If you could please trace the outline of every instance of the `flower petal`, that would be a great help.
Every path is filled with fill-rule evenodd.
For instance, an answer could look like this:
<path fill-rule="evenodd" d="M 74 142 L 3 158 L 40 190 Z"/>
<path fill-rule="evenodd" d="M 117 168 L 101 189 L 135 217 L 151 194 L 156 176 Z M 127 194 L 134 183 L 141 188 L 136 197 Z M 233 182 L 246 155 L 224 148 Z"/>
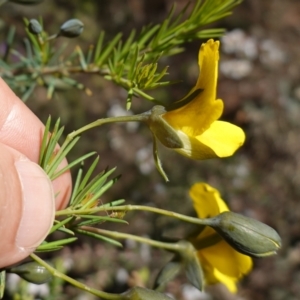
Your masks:
<path fill-rule="evenodd" d="M 189 189 L 189 194 L 193 201 L 193 206 L 196 211 L 199 218 L 204 218 L 213 217 L 225 211 L 229 211 L 229 210 L 225 202 L 221 198 L 218 190 L 205 183 L 196 183 Z M 205 227 L 205 228 L 196 239 L 203 239 L 211 235 L 215 235 L 216 234 L 215 230 L 209 227 Z"/>
<path fill-rule="evenodd" d="M 218 190 L 209 185 L 205 183 L 196 183 L 189 189 L 189 194 L 193 201 L 194 208 L 196 211 L 199 218 L 213 217 L 225 211 L 230 211 L 225 203 L 221 198 Z"/>
<path fill-rule="evenodd" d="M 251 270 L 252 266 L 252 259 L 249 257 L 236 251 L 228 244 L 223 239 L 215 244 L 205 248 L 200 249 L 198 252 L 198 256 L 204 271 L 206 280 L 208 284 L 212 284 L 220 282 L 226 285 L 231 292 L 236 292 L 236 283 L 240 278 Z M 213 217 L 225 211 L 229 210 L 226 204 L 222 199 L 218 191 L 209 185 L 204 183 L 196 183 L 191 188 L 189 192 L 191 198 L 192 198 L 194 207 L 199 217 L 202 218 Z M 201 240 L 216 233 L 212 228 L 207 227 L 198 235 L 197 240 Z"/>
<path fill-rule="evenodd" d="M 235 250 L 228 244 L 223 240 L 218 243 L 210 247 L 205 248 L 198 252 L 198 255 L 204 269 L 205 271 L 205 265 L 209 265 L 223 274 L 232 278 L 239 279 L 250 271 L 252 267 L 252 260 L 250 257 L 240 253 Z M 220 281 L 217 277 L 216 282 Z M 212 274 L 209 275 L 212 276 Z"/>
<path fill-rule="evenodd" d="M 235 293 L 237 292 L 237 287 L 236 285 L 237 279 L 233 277 L 231 277 L 222 273 L 207 262 L 206 262 L 204 258 L 199 259 L 205 267 L 203 269 L 206 284 L 209 285 L 220 283 L 222 283 L 227 287 L 230 292 Z"/>
<path fill-rule="evenodd" d="M 201 93 L 192 101 L 196 100 L 198 105 L 192 105 L 188 104 L 183 107 L 176 110 L 170 111 L 161 116 L 176 130 L 181 130 L 189 136 L 196 136 L 201 134 L 210 127 L 211 124 L 218 119 L 219 119 L 222 114 L 224 105 L 222 100 L 218 99 L 211 103 L 204 101 L 204 99 L 199 99 L 203 97 Z"/>
<path fill-rule="evenodd" d="M 211 125 L 202 135 L 195 137 L 199 142 L 205 145 L 215 152 L 218 157 L 225 157 L 230 156 L 244 143 L 245 139 L 245 135 L 242 129 L 230 123 L 222 121 L 214 121 Z"/>
<path fill-rule="evenodd" d="M 198 64 L 199 62 L 200 73 L 196 85 L 185 98 L 189 97 L 194 92 L 199 89 L 202 90 L 196 97 L 187 104 L 180 108 L 170 111 L 163 115 L 163 117 L 173 128 L 182 130 L 186 133 L 185 127 L 193 128 L 193 132 L 192 136 L 200 134 L 208 128 L 211 123 L 219 118 L 223 111 L 223 105 L 222 101 L 216 101 L 216 89 L 218 73 L 219 47 L 219 41 L 215 41 L 211 39 L 206 43 L 202 44 L 199 53 Z"/>
<path fill-rule="evenodd" d="M 207 43 L 202 44 L 199 53 L 198 58 L 198 62 L 200 70 L 200 74 L 197 81 L 195 89 L 200 89 L 204 88 L 208 93 L 210 99 L 216 99 L 216 89 L 218 74 L 219 49 L 219 45 L 220 45 L 219 41 L 215 41 L 211 39 L 206 42 Z"/>

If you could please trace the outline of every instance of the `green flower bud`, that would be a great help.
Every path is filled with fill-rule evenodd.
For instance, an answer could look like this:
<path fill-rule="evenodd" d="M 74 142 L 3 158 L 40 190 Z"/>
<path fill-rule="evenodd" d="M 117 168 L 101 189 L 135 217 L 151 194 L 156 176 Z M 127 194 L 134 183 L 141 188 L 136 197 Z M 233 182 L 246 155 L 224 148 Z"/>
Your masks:
<path fill-rule="evenodd" d="M 44 1 L 45 0 L 9 0 L 7 1 L 12 2 L 18 4 L 27 5 L 31 5 L 38 4 Z"/>
<path fill-rule="evenodd" d="M 76 19 L 70 19 L 61 25 L 59 34 L 57 35 L 65 37 L 70 38 L 78 37 L 82 32 L 84 27 L 84 25 L 80 20 Z"/>
<path fill-rule="evenodd" d="M 242 253 L 254 257 L 264 257 L 274 255 L 278 251 L 281 246 L 281 239 L 277 232 L 274 229 L 267 225 L 254 219 L 246 217 L 242 215 L 228 211 L 226 211 L 211 219 L 212 223 L 210 226 L 216 230 L 233 248 Z"/>
<path fill-rule="evenodd" d="M 51 273 L 43 266 L 39 265 L 37 262 L 33 261 L 25 263 L 24 263 L 14 267 L 10 268 L 7 272 L 14 273 L 18 275 L 22 278 L 29 282 L 36 284 L 42 284 L 48 282 L 52 277 Z"/>
<path fill-rule="evenodd" d="M 31 19 L 29 22 L 28 27 L 29 32 L 36 35 L 41 33 L 42 32 L 42 28 L 39 22 L 35 19 Z"/>
<path fill-rule="evenodd" d="M 137 287 L 133 287 L 133 288 L 126 292 L 121 295 L 124 296 L 124 299 L 133 300 L 171 300 L 173 299 L 161 293 L 151 290 L 145 288 Z"/>

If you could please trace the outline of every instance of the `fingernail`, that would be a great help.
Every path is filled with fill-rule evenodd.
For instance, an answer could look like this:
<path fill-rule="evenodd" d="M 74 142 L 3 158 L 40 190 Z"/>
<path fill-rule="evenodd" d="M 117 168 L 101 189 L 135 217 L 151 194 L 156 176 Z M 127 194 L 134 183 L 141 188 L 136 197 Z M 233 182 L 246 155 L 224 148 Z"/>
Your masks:
<path fill-rule="evenodd" d="M 18 173 L 22 189 L 23 204 L 20 223 L 16 237 L 16 245 L 21 249 L 36 248 L 46 237 L 53 223 L 55 211 L 55 199 L 52 184 L 49 178 L 40 166 L 28 160 L 23 160 L 15 162 L 16 169 Z"/>

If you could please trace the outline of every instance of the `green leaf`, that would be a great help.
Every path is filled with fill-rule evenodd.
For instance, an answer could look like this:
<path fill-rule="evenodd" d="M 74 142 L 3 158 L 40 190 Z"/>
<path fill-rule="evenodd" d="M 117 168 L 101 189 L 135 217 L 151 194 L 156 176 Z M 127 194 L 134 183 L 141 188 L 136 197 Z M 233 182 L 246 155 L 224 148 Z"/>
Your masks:
<path fill-rule="evenodd" d="M 68 244 L 72 243 L 77 240 L 77 237 L 73 237 L 69 238 L 63 239 L 57 241 L 49 242 L 45 242 L 40 245 L 40 246 L 35 250 L 40 252 L 43 251 L 54 251 L 51 249 L 56 249 L 54 250 L 60 249 L 64 246 Z"/>
<path fill-rule="evenodd" d="M 100 56 L 101 51 L 102 51 L 103 42 L 105 34 L 105 32 L 103 31 L 101 31 L 97 42 L 94 56 L 94 62 L 97 62 Z"/>
<path fill-rule="evenodd" d="M 79 229 L 74 230 L 79 233 L 84 235 L 93 237 L 100 240 L 105 241 L 111 244 L 119 247 L 123 247 L 123 245 L 119 242 L 113 239 L 103 236 L 99 234 L 93 233 L 95 232 L 90 232 L 85 230 Z"/>
<path fill-rule="evenodd" d="M 75 218 L 72 216 L 70 217 L 69 217 L 61 221 L 59 221 L 55 220 L 55 225 L 53 225 L 49 233 L 50 234 L 56 231 L 67 224 L 68 223 Z M 71 235 L 73 235 L 75 234 L 71 231 L 69 231 Z"/>
<path fill-rule="evenodd" d="M 111 53 L 116 44 L 118 43 L 122 36 L 122 34 L 120 33 L 118 34 L 117 34 L 113 40 L 109 42 L 110 43 L 106 46 L 105 50 L 101 53 L 100 54 L 96 62 L 97 65 L 100 66 L 104 63 Z"/>

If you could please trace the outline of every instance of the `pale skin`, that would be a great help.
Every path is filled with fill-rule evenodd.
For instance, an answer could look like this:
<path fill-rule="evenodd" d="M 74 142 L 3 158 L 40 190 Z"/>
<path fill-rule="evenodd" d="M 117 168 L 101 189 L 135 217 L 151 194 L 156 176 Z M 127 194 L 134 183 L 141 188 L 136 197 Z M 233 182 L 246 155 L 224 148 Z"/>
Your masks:
<path fill-rule="evenodd" d="M 50 180 L 43 170 L 38 166 L 39 152 L 44 129 L 44 125 L 33 113 L 11 90 L 0 77 L 0 237 L 0 268 L 9 266 L 18 262 L 27 257 L 45 238 L 53 223 L 55 211 L 66 206 L 70 196 L 71 188 L 71 177 L 69 172 L 64 174 L 52 182 Z"/>

